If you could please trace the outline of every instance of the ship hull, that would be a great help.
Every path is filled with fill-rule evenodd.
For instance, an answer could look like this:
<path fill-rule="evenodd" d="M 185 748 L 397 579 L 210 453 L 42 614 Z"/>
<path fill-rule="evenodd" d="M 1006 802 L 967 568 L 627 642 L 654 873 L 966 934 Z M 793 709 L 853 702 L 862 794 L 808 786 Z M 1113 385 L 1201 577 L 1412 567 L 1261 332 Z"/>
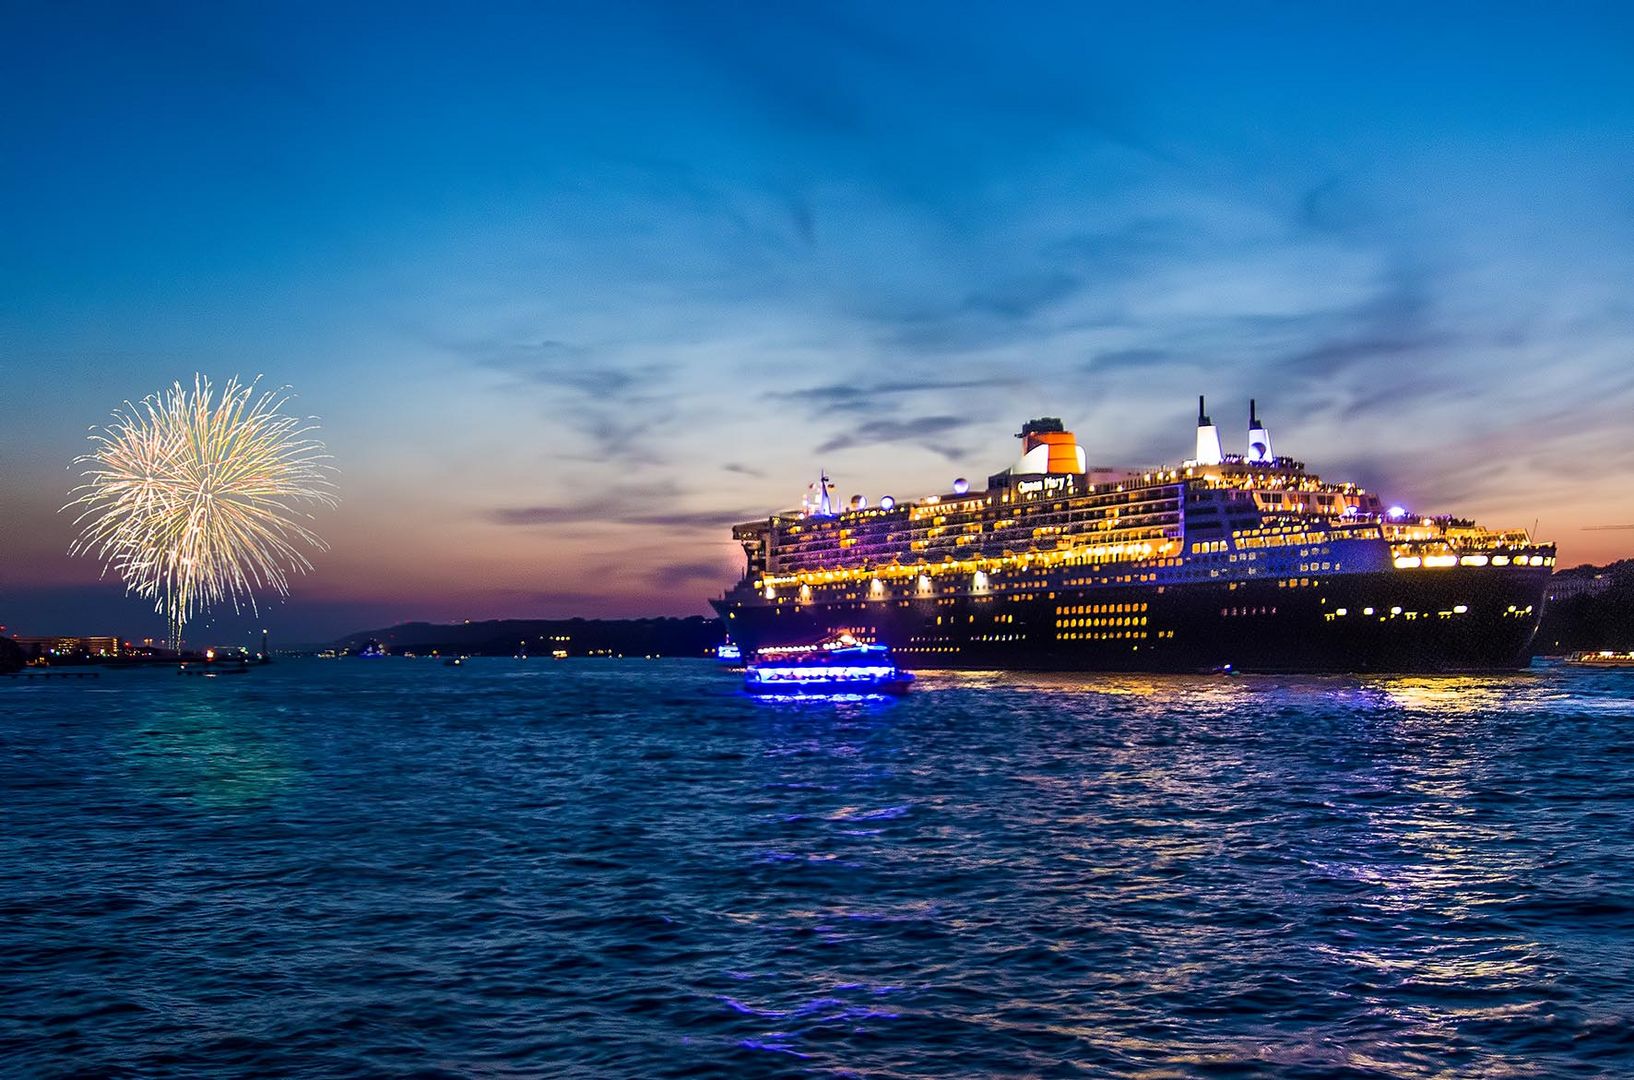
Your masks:
<path fill-rule="evenodd" d="M 1047 589 L 1016 597 L 981 594 L 828 604 L 780 605 L 744 589 L 715 602 L 732 636 L 745 649 L 806 643 L 841 631 L 889 644 L 904 668 L 1084 671 L 1195 671 L 1440 673 L 1506 671 L 1527 666 L 1549 576 L 1545 568 L 1457 568 L 1434 572 L 1348 574 L 1297 587 L 1270 581 L 1186 583 L 1164 587 Z"/>

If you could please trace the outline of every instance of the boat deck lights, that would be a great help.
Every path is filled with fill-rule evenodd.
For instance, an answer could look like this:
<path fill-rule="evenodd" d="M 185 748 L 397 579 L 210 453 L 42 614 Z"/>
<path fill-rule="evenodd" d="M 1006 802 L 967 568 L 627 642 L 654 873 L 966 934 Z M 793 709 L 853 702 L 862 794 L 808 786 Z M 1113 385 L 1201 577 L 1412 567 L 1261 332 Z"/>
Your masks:
<path fill-rule="evenodd" d="M 761 650 L 746 672 L 745 687 L 749 692 L 826 696 L 865 694 L 902 694 L 915 676 L 898 668 L 891 658 L 888 648 L 878 645 L 851 645 L 825 650 L 820 646 Z"/>
<path fill-rule="evenodd" d="M 877 678 L 894 678 L 899 676 L 897 669 L 891 664 L 869 665 L 811 665 L 789 664 L 774 664 L 757 664 L 751 669 L 750 677 L 764 681 L 784 680 L 814 682 L 825 682 Z"/>
<path fill-rule="evenodd" d="M 815 644 L 765 647 L 759 650 L 757 655 L 762 657 L 783 656 L 814 656 L 840 649 L 855 649 L 861 651 L 883 654 L 887 652 L 886 646 L 861 642 L 849 634 L 843 634 L 831 640 Z"/>

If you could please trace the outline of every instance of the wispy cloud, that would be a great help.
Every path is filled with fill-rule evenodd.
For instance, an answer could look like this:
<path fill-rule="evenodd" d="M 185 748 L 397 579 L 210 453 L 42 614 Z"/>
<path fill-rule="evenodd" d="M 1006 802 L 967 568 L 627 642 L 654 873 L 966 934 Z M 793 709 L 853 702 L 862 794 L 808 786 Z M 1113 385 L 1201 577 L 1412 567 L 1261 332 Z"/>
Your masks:
<path fill-rule="evenodd" d="M 850 447 L 910 442 L 923 446 L 951 460 L 959 458 L 965 451 L 952 441 L 955 435 L 969 427 L 973 421 L 969 416 L 940 415 L 903 419 L 874 419 L 865 421 L 817 446 L 816 453 L 828 453 Z"/>
<path fill-rule="evenodd" d="M 609 488 L 593 497 L 571 502 L 502 507 L 489 510 L 486 517 L 495 524 L 517 527 L 540 527 L 590 524 L 599 526 L 616 525 L 646 526 L 659 531 L 712 532 L 722 535 L 730 525 L 766 513 L 766 508 L 692 509 L 674 505 L 678 500 L 687 497 L 687 493 L 650 487 L 646 488 Z"/>
<path fill-rule="evenodd" d="M 663 590 L 709 590 L 730 582 L 735 575 L 742 573 L 742 559 L 733 552 L 716 559 L 662 563 L 651 568 L 642 577 L 654 587 Z"/>
<path fill-rule="evenodd" d="M 540 409 L 589 438 L 582 456 L 593 461 L 620 462 L 652 460 L 655 441 L 670 424 L 669 387 L 674 368 L 647 357 L 634 357 L 617 348 L 601 348 L 552 339 L 508 340 L 496 337 L 484 340 L 440 341 L 441 347 L 480 369 L 503 376 L 509 389 L 535 392 Z"/>
<path fill-rule="evenodd" d="M 873 413 L 894 411 L 900 408 L 902 399 L 920 396 L 971 391 L 980 392 L 993 390 L 995 379 L 937 379 L 933 377 L 920 381 L 834 382 L 792 389 L 777 389 L 766 392 L 765 397 L 773 402 L 788 402 L 806 406 L 817 416 L 828 416 L 836 412 L 849 413 Z"/>

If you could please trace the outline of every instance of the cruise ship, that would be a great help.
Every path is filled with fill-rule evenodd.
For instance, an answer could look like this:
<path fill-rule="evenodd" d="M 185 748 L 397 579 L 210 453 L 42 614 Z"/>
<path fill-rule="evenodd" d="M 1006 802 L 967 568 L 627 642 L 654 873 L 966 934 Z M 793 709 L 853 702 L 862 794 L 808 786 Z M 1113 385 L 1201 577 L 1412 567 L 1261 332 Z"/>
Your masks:
<path fill-rule="evenodd" d="M 1194 456 L 1175 466 L 1131 472 L 1089 466 L 1082 446 L 1056 417 L 1023 424 L 1018 459 L 979 490 L 960 478 L 950 491 L 912 501 L 851 499 L 840 505 L 825 474 L 798 508 L 732 528 L 747 555 L 744 578 L 713 604 L 746 656 L 763 647 L 807 644 L 840 634 L 890 646 L 904 667 L 1105 671 L 1474 672 L 1523 668 L 1539 621 L 1556 550 L 1520 529 L 1489 529 L 1458 517 L 1419 515 L 1350 483 L 1325 482 L 1296 460 L 1274 454 L 1270 433 L 1251 402 L 1245 453 L 1227 453 L 1200 397 Z"/>

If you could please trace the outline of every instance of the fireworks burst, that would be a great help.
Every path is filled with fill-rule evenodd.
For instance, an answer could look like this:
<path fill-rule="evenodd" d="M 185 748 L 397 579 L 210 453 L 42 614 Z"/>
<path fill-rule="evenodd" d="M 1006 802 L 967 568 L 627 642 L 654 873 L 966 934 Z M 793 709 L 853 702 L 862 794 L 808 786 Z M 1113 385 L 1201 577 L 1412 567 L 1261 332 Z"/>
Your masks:
<path fill-rule="evenodd" d="M 257 382 L 229 381 L 218 396 L 208 379 L 198 374 L 191 389 L 178 382 L 134 405 L 127 401 L 108 426 L 89 435 L 94 451 L 75 460 L 85 481 L 71 492 L 79 534 L 69 554 L 94 556 L 122 577 L 129 592 L 151 600 L 168 621 L 173 643 L 179 648 L 182 627 L 195 616 L 224 602 L 256 611 L 255 592 L 268 589 L 287 596 L 289 575 L 313 568 L 300 549 L 327 546 L 301 522 L 311 520 L 305 508 L 336 505 L 334 471 L 313 422 L 284 414 L 287 390 L 257 392 Z"/>

